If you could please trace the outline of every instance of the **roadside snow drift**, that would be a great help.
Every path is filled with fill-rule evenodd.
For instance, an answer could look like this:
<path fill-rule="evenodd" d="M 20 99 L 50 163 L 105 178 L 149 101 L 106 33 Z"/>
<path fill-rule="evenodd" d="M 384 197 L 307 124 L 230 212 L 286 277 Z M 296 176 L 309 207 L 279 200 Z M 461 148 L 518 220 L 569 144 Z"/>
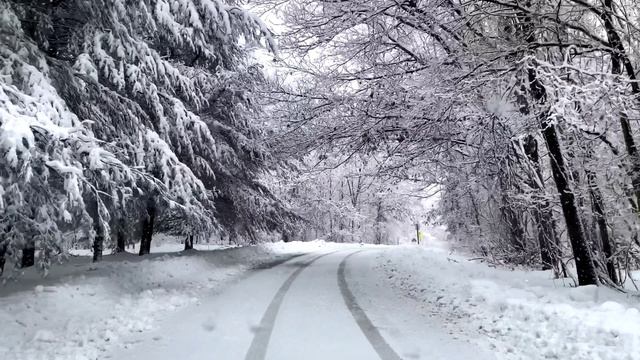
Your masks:
<path fill-rule="evenodd" d="M 538 359 L 625 360 L 640 359 L 640 299 L 637 293 L 623 294 L 604 287 L 570 287 L 561 280 L 553 280 L 550 272 L 534 272 L 492 268 L 485 264 L 475 263 L 463 257 L 451 255 L 442 249 L 431 249 L 414 246 L 407 246 L 379 253 L 377 272 L 391 286 L 398 288 L 421 303 L 419 311 L 440 319 L 442 323 L 454 331 L 464 329 L 483 345 L 495 352 L 498 358 L 534 360 Z M 484 336 L 477 337 L 472 335 L 478 333 Z"/>

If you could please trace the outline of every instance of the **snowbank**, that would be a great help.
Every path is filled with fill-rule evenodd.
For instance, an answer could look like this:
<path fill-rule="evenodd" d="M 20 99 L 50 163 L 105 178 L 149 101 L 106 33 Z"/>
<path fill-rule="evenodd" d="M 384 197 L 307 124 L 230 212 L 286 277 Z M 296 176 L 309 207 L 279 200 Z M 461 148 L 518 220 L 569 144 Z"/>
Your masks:
<path fill-rule="evenodd" d="M 482 337 L 470 336 L 495 352 L 499 359 L 582 359 L 623 360 L 640 359 L 640 301 L 637 293 L 623 294 L 604 287 L 591 287 L 571 288 L 561 280 L 553 280 L 550 272 L 530 272 L 492 268 L 484 264 L 475 263 L 463 257 L 451 255 L 441 249 L 431 249 L 414 246 L 405 246 L 396 250 L 379 253 L 379 270 L 381 277 L 391 285 L 400 288 L 421 303 L 420 311 L 441 319 L 453 330 L 463 329 L 469 334 L 481 333 Z"/>
<path fill-rule="evenodd" d="M 16 281 L 9 281 L 0 288 L 0 359 L 30 360 L 51 359 L 99 359 L 112 343 L 127 343 L 131 334 L 148 330 L 168 312 L 195 303 L 208 294 L 218 292 L 227 284 L 248 270 L 261 264 L 284 258 L 308 245 L 288 248 L 279 244 L 209 251 L 191 251 L 186 253 L 158 254 L 142 257 L 127 253 L 105 257 L 105 261 L 93 265 L 87 257 L 74 257 L 66 264 L 53 267 L 48 277 L 44 279 L 31 268 Z"/>

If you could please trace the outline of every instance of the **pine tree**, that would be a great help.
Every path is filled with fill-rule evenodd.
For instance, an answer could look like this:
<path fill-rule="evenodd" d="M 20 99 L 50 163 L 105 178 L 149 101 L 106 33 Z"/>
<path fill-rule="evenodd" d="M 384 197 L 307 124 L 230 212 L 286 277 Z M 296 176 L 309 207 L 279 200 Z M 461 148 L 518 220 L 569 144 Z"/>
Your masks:
<path fill-rule="evenodd" d="M 140 226 L 145 253 L 157 226 L 164 219 L 171 219 L 173 233 L 205 234 L 228 225 L 215 219 L 223 217 L 213 204 L 225 194 L 242 199 L 246 192 L 233 186 L 222 191 L 225 179 L 219 179 L 216 174 L 227 174 L 255 194 L 254 198 L 266 199 L 274 212 L 285 210 L 257 179 L 264 163 L 255 160 L 264 155 L 252 148 L 248 124 L 257 111 L 243 110 L 241 103 L 248 103 L 251 86 L 233 85 L 255 75 L 245 61 L 246 49 L 254 43 L 274 50 L 270 34 L 262 22 L 242 8 L 216 0 L 146 1 L 103 0 L 17 1 L 3 0 L 0 4 L 1 17 L 0 68 L 0 151 L 3 155 L 0 173 L 0 205 L 3 231 L 2 244 L 17 262 L 22 256 L 28 266 L 29 255 L 38 249 L 40 267 L 47 268 L 53 255 L 67 253 L 64 231 L 71 230 L 84 234 L 84 241 L 94 248 L 94 260 L 100 260 L 102 249 L 112 247 L 112 225 L 117 228 L 118 249 L 122 250 L 122 229 Z M 242 211 L 253 211 L 254 202 L 234 200 L 235 206 Z M 218 99 L 222 93 L 228 99 L 222 102 Z"/>

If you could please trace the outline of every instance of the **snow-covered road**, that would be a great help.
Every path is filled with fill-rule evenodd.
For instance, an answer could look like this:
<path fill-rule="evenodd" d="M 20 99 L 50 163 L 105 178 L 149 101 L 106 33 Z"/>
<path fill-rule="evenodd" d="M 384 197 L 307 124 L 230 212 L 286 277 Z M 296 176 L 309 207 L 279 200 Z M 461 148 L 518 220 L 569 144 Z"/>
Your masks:
<path fill-rule="evenodd" d="M 143 258 L 129 253 L 107 256 L 103 262 L 93 264 L 89 257 L 75 257 L 53 268 L 48 278 L 42 278 L 31 269 L 0 288 L 0 359 L 31 360 L 191 360 L 267 359 L 272 360 L 368 360 L 385 359 L 466 360 L 537 360 L 560 359 L 593 360 L 640 360 L 640 308 L 637 291 L 623 293 L 603 287 L 571 287 L 571 279 L 554 279 L 550 272 L 491 266 L 454 253 L 434 242 L 428 246 L 381 246 L 316 242 L 275 243 L 215 250 L 202 246 L 199 251 L 158 253 Z"/>
<path fill-rule="evenodd" d="M 163 321 L 155 330 L 141 334 L 135 339 L 130 339 L 130 346 L 110 354 L 110 358 L 122 360 L 155 359 L 218 359 L 227 360 L 240 359 L 299 360 L 380 359 L 384 360 L 407 359 L 492 359 L 489 355 L 461 340 L 455 339 L 437 324 L 429 324 L 417 313 L 414 304 L 396 293 L 382 282 L 380 274 L 373 272 L 377 250 L 344 249 L 335 251 L 323 250 L 296 257 L 275 266 L 256 270 L 222 292 L 179 311 Z"/>

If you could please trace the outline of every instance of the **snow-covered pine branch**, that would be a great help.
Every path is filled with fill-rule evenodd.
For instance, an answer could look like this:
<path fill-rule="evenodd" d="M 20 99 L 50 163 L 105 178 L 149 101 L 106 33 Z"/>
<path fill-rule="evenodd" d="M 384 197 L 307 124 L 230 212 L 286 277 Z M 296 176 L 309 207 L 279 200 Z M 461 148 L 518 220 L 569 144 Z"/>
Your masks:
<path fill-rule="evenodd" d="M 221 193 L 217 174 L 227 172 L 241 184 L 253 184 L 262 169 L 253 146 L 260 140 L 247 119 L 260 111 L 250 111 L 250 89 L 258 79 L 245 57 L 247 47 L 257 44 L 275 52 L 275 42 L 262 21 L 243 8 L 217 0 L 151 1 L 92 1 L 66 0 L 51 2 L 23 2 L 3 0 L 0 4 L 2 41 L 0 45 L 2 105 L 0 109 L 2 160 L 7 166 L 1 177 L 4 232 L 0 245 L 2 258 L 6 252 L 27 267 L 36 246 L 43 269 L 48 267 L 53 255 L 64 255 L 69 245 L 63 234 L 68 228 L 83 233 L 82 240 L 93 245 L 97 260 L 104 246 L 112 247 L 110 231 L 118 232 L 117 248 L 121 250 L 126 239 L 123 229 L 139 223 L 148 249 L 156 216 L 175 218 L 173 232 L 188 234 L 230 230 L 218 222 L 214 201 Z M 221 93 L 232 93 L 228 101 L 220 102 Z M 234 199 L 234 205 L 241 209 L 244 204 Z M 241 174 L 232 168 L 247 169 Z"/>

